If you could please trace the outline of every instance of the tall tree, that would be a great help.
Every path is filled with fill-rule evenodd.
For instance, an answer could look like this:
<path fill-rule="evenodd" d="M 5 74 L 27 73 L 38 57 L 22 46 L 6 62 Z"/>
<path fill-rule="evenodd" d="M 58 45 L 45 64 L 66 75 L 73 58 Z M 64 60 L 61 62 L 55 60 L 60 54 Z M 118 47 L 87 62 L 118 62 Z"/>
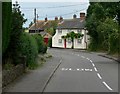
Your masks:
<path fill-rule="evenodd" d="M 2 18 L 3 16 L 2 21 L 2 51 L 3 55 L 6 51 L 6 50 L 8 47 L 10 40 L 11 26 L 11 21 L 12 7 L 12 3 L 10 2 L 2 2 Z"/>
<path fill-rule="evenodd" d="M 111 41 L 111 37 L 115 36 L 117 37 L 112 38 L 112 40 L 118 41 L 118 32 L 119 32 L 117 28 L 118 28 L 118 24 L 117 24 L 119 21 L 119 14 L 118 10 L 119 10 L 120 3 L 116 2 L 90 2 L 90 5 L 87 11 L 86 24 L 86 26 L 89 32 L 88 34 L 91 36 L 90 44 L 89 46 L 91 50 L 101 50 L 99 49 L 103 50 L 103 49 L 107 51 L 111 51 L 112 50 L 113 52 L 113 48 L 116 49 L 119 47 L 114 45 L 116 45 L 119 43 L 115 42 L 117 43 L 113 45 L 113 41 Z M 113 47 L 112 48 L 112 49 L 109 48 Z"/>
<path fill-rule="evenodd" d="M 24 30 L 23 25 L 26 21 L 26 19 L 24 19 L 24 14 L 22 14 L 20 10 L 20 6 L 16 0 L 15 4 L 13 4 L 12 15 L 12 24 L 11 31 L 12 29 L 11 34 L 10 38 L 11 37 L 9 48 L 9 51 L 12 55 L 14 59 L 14 56 L 17 57 L 19 51 L 18 50 L 18 45 L 21 45 L 19 43 L 19 39 L 21 34 L 23 31 Z"/>

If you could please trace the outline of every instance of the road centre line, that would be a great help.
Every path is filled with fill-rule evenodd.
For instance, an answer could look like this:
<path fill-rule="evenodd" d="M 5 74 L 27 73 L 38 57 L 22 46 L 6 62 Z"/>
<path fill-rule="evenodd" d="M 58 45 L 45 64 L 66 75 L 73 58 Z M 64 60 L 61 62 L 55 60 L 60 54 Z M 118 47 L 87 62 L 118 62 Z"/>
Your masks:
<path fill-rule="evenodd" d="M 90 60 L 91 63 L 94 61 Z"/>
<path fill-rule="evenodd" d="M 95 71 L 97 71 L 97 69 L 98 68 L 94 67 Z"/>
<path fill-rule="evenodd" d="M 93 66 L 95 71 L 97 72 L 98 71 L 96 67 L 95 66 L 95 65 L 92 60 L 91 60 L 88 58 L 85 59 L 89 60 L 92 64 Z M 103 83 L 108 89 L 112 91 L 113 89 L 109 86 L 108 85 L 104 80 Z M 103 78 L 101 76 L 98 72 L 97 74 L 98 78 L 101 79 Z M 84 58 L 86 57 L 82 56 L 80 57 Z M 86 70 L 86 69 L 85 68 L 85 70 Z"/>
<path fill-rule="evenodd" d="M 80 57 L 84 58 L 86 57 L 82 56 Z"/>
<path fill-rule="evenodd" d="M 87 58 L 85 59 L 89 60 L 91 59 Z"/>
<path fill-rule="evenodd" d="M 101 75 L 98 73 L 97 74 L 100 79 L 102 79 Z"/>
<path fill-rule="evenodd" d="M 113 89 L 111 87 L 107 85 L 107 83 L 103 81 L 103 83 L 108 89 L 112 91 Z"/>
<path fill-rule="evenodd" d="M 93 67 L 95 67 L 95 65 L 96 64 L 92 63 Z"/>

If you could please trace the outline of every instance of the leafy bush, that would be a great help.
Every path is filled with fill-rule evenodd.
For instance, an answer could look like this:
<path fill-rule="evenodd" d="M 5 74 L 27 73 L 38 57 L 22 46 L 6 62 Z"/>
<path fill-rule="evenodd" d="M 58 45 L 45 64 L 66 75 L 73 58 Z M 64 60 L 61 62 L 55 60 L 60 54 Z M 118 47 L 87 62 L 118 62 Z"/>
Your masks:
<path fill-rule="evenodd" d="M 44 53 L 42 54 L 46 53 L 47 49 L 47 47 L 44 43 L 43 37 L 41 35 L 35 34 L 36 35 L 32 35 L 35 39 L 37 43 L 38 52 L 40 53 Z"/>
<path fill-rule="evenodd" d="M 52 47 L 52 38 L 50 38 L 48 42 L 48 46 L 51 47 Z"/>
<path fill-rule="evenodd" d="M 36 58 L 38 54 L 37 43 L 35 39 L 30 35 L 29 34 L 24 32 L 24 33 L 21 34 L 19 41 L 19 50 L 22 56 L 26 56 L 26 65 L 30 68 L 34 67 L 36 64 Z"/>

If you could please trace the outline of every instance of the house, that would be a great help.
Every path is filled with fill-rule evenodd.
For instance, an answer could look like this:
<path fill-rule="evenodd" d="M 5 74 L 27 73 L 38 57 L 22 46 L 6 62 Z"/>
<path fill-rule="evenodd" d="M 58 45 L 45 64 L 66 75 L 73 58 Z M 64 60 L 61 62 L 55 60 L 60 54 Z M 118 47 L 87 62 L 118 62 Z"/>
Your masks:
<path fill-rule="evenodd" d="M 52 47 L 65 48 L 72 48 L 72 42 L 70 38 L 67 38 L 66 40 L 62 38 L 62 36 L 66 36 L 68 32 L 69 33 L 72 32 L 76 33 L 80 33 L 83 34 L 83 37 L 79 38 L 74 38 L 74 43 L 73 41 L 74 48 L 79 49 L 87 49 L 87 46 L 89 42 L 88 38 L 90 37 L 87 35 L 87 31 L 88 32 L 85 28 L 85 13 L 80 13 L 80 18 L 77 18 L 77 15 L 74 14 L 73 17 L 73 19 L 63 19 L 59 24 L 56 30 L 56 32 L 54 36 L 52 38 Z"/>
<path fill-rule="evenodd" d="M 44 39 L 44 42 L 47 46 L 48 44 L 49 39 L 52 37 L 49 33 L 48 33 L 45 31 L 41 32 L 40 33 Z"/>
<path fill-rule="evenodd" d="M 50 38 L 53 36 L 49 34 L 51 33 L 46 32 L 46 29 L 53 27 L 53 24 L 58 23 L 58 19 L 59 18 L 55 17 L 55 20 L 48 20 L 46 16 L 45 20 L 37 20 L 35 25 L 35 22 L 29 29 L 29 33 L 32 34 L 41 34 L 43 36 L 45 44 L 47 45 L 48 43 L 49 38 Z"/>

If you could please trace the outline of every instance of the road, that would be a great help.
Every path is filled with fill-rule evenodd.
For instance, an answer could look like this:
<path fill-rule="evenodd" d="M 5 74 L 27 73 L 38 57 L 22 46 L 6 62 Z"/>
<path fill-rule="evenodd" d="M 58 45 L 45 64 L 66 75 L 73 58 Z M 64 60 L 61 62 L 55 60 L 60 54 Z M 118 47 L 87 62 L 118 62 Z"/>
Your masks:
<path fill-rule="evenodd" d="M 44 91 L 45 92 L 118 92 L 118 63 L 112 60 L 99 56 L 95 53 L 91 53 L 83 51 L 77 51 L 70 49 L 50 49 L 49 52 L 55 56 L 61 57 L 61 64 L 54 74 L 50 81 L 47 85 Z"/>

